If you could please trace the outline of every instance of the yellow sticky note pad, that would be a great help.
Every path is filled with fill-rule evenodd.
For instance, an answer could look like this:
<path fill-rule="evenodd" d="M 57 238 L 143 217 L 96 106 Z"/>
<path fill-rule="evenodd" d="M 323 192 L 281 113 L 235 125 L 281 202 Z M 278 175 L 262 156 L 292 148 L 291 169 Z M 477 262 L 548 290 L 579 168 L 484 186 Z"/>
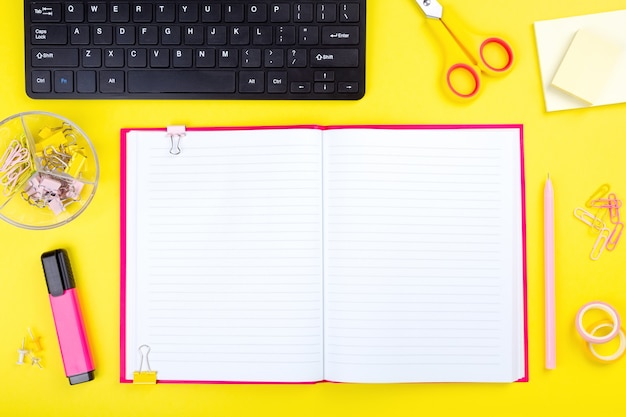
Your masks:
<path fill-rule="evenodd" d="M 575 35 L 552 81 L 551 85 L 577 98 L 590 105 L 596 104 L 606 85 L 622 52 L 622 45 L 610 38 L 604 37 L 590 30 L 580 29 Z"/>

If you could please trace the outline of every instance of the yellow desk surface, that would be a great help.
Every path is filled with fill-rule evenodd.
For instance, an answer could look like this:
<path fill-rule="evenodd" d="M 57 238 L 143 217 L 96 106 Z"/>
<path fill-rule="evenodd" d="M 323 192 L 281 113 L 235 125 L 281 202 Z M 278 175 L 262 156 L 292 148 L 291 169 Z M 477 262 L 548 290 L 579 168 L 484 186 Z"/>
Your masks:
<path fill-rule="evenodd" d="M 622 397 L 626 379 L 626 359 L 607 365 L 590 361 L 572 324 L 580 305 L 594 299 L 608 301 L 626 316 L 626 241 L 594 263 L 588 256 L 593 240 L 571 214 L 600 184 L 609 183 L 618 196 L 626 197 L 626 104 L 552 113 L 545 113 L 532 23 L 541 20 L 622 9 L 626 9 L 626 0 L 582 1 L 546 0 L 542 2 L 487 0 L 481 2 L 449 0 L 474 28 L 503 35 L 512 42 L 518 59 L 509 77 L 486 80 L 484 93 L 475 103 L 461 105 L 447 100 L 440 88 L 441 55 L 414 0 L 369 0 L 367 7 L 367 93 L 363 100 L 351 102 L 188 101 L 74 101 L 32 100 L 25 95 L 23 65 L 23 6 L 21 0 L 2 1 L 0 33 L 0 119 L 22 111 L 42 110 L 60 114 L 74 121 L 92 138 L 101 164 L 100 184 L 94 199 L 85 212 L 68 225 L 45 231 L 22 230 L 0 220 L 0 416 L 58 415 L 129 416 L 201 415 L 206 416 L 366 416 L 453 415 L 500 416 L 603 413 L 623 413 Z M 119 384 L 119 129 L 125 127 L 162 127 L 170 123 L 197 126 L 301 124 L 362 124 L 366 123 L 468 123 L 524 123 L 525 134 L 530 382 L 510 384 L 441 384 L 363 385 L 321 383 L 313 385 L 175 385 L 136 386 Z M 66 248 L 71 256 L 96 365 L 96 380 L 72 387 L 65 379 L 39 257 L 42 252 L 59 247 Z M 556 191 L 557 370 L 544 371 L 544 301 L 542 217 L 543 183 L 549 171 Z M 18 347 L 30 326 L 43 338 L 45 369 L 16 365 Z"/>

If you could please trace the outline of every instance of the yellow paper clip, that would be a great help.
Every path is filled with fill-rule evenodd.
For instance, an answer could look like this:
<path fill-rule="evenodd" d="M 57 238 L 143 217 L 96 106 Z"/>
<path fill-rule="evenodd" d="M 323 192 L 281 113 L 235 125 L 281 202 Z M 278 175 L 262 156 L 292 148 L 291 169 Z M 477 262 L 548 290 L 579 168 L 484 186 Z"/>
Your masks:
<path fill-rule="evenodd" d="M 147 345 L 143 345 L 138 348 L 141 358 L 140 366 L 139 370 L 133 373 L 133 384 L 156 384 L 157 380 L 156 379 L 157 372 L 151 370 L 148 358 L 148 355 L 150 351 L 150 347 Z M 146 364 L 146 370 L 143 370 L 144 360 Z"/>
<path fill-rule="evenodd" d="M 610 190 L 610 185 L 608 184 L 603 184 L 590 196 L 586 203 L 586 207 L 591 208 L 594 200 L 599 199 L 605 196 Z"/>
<path fill-rule="evenodd" d="M 78 151 L 73 152 L 70 160 L 67 166 L 64 171 L 64 172 L 68 174 L 74 178 L 78 178 L 81 171 L 82 170 L 86 160 L 85 156 Z"/>
<path fill-rule="evenodd" d="M 38 154 L 43 153 L 46 148 L 50 146 L 59 147 L 59 146 L 67 144 L 67 140 L 65 134 L 61 130 L 57 129 L 56 132 L 49 135 L 44 138 L 40 141 L 35 143 L 35 149 Z M 40 136 L 41 138 L 41 131 Z"/>

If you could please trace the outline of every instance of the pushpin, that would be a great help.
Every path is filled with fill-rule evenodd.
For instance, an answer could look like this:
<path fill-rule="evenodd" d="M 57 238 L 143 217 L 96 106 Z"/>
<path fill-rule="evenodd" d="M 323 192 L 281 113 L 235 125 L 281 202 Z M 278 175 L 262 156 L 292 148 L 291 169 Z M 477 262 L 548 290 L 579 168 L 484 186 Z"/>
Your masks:
<path fill-rule="evenodd" d="M 41 342 L 40 343 L 40 338 L 39 336 L 35 337 L 30 327 L 29 326 L 28 331 L 28 332 L 31 338 L 32 343 L 34 347 L 32 350 L 35 353 L 42 351 Z"/>
<path fill-rule="evenodd" d="M 29 353 L 29 351 L 25 349 L 25 340 L 23 337 L 21 349 L 18 349 L 17 351 L 19 355 L 17 363 L 19 365 L 23 365 L 24 363 L 25 355 Z"/>
<path fill-rule="evenodd" d="M 35 356 L 31 354 L 30 355 L 32 367 L 33 366 L 37 365 L 40 369 L 43 369 L 43 367 L 40 362 L 41 362 L 41 358 Z"/>

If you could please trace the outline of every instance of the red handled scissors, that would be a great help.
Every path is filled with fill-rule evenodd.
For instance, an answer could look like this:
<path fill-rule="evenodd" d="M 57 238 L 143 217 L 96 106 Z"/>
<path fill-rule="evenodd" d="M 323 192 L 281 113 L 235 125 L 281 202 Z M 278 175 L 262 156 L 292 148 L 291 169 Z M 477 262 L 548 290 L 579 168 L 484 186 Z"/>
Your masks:
<path fill-rule="evenodd" d="M 442 5 L 436 0 L 416 0 L 418 4 L 427 17 L 427 21 L 441 42 L 446 61 L 445 81 L 447 90 L 457 97 L 464 99 L 470 99 L 476 97 L 481 90 L 481 73 L 493 76 L 503 75 L 509 72 L 513 64 L 513 51 L 509 43 L 498 37 L 482 37 L 467 31 L 461 21 L 447 10 L 444 17 Z M 488 48 L 496 53 L 485 53 Z"/>

